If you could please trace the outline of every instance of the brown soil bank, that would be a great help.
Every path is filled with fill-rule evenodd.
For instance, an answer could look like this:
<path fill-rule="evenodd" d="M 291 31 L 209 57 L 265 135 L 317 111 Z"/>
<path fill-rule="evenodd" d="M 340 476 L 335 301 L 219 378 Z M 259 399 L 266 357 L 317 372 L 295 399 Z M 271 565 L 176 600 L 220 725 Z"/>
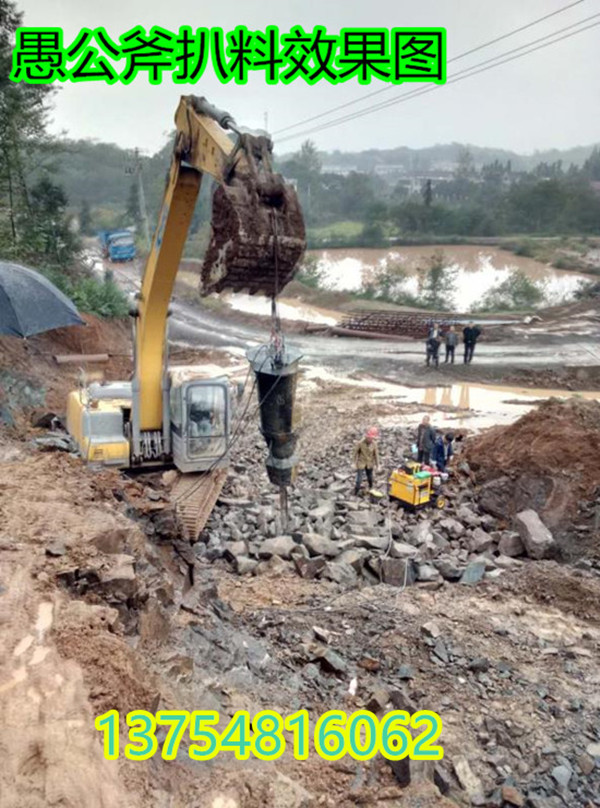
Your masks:
<path fill-rule="evenodd" d="M 469 442 L 466 451 L 468 462 L 480 486 L 479 497 L 482 508 L 495 515 L 509 520 L 519 511 L 528 508 L 537 510 L 545 523 L 555 532 L 565 554 L 581 551 L 600 553 L 600 534 L 597 523 L 596 504 L 600 490 L 600 402 L 572 398 L 565 401 L 550 399 L 508 427 L 494 427 Z"/>

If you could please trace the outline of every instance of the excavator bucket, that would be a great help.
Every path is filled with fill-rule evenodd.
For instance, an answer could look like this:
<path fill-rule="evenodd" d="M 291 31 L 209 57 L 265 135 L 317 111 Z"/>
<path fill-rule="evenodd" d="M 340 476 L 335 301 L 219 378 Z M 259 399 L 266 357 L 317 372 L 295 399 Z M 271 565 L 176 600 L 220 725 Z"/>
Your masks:
<path fill-rule="evenodd" d="M 202 269 L 202 294 L 227 290 L 235 292 L 261 293 L 274 298 L 294 276 L 306 246 L 304 222 L 300 205 L 293 187 L 285 183 L 281 175 L 271 172 L 270 143 L 267 137 L 246 135 L 241 136 L 237 157 L 226 183 L 215 188 L 212 203 L 211 236 Z"/>

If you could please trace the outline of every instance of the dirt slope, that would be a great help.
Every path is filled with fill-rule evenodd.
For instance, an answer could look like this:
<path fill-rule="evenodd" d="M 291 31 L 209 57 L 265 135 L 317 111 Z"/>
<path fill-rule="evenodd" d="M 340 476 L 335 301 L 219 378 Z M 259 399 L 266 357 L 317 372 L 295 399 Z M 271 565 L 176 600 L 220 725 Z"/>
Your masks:
<path fill-rule="evenodd" d="M 525 415 L 509 427 L 495 427 L 468 442 L 466 457 L 480 484 L 484 484 L 484 499 L 491 511 L 510 518 L 517 510 L 532 507 L 539 510 L 547 525 L 567 533 L 574 523 L 585 522 L 595 515 L 595 505 L 600 487 L 600 403 L 574 397 L 566 401 L 551 399 Z M 582 532 L 596 533 L 598 526 L 595 521 Z"/>

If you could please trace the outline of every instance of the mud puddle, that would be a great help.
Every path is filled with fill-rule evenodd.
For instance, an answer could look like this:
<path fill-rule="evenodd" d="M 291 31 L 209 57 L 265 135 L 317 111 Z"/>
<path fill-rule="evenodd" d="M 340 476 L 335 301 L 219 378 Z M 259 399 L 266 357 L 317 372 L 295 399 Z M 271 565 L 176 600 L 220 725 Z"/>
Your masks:
<path fill-rule="evenodd" d="M 412 405 L 411 412 L 402 413 L 403 423 L 418 423 L 422 416 L 433 408 L 439 410 L 436 419 L 455 427 L 481 429 L 496 425 L 512 423 L 539 403 L 552 397 L 564 399 L 575 396 L 590 400 L 600 400 L 600 393 L 596 391 L 571 392 L 567 390 L 530 388 L 477 384 L 456 384 L 441 386 L 412 387 L 392 382 L 386 379 L 361 375 L 360 377 L 340 376 L 318 367 L 309 367 L 303 372 L 302 386 L 306 389 L 314 389 L 321 382 L 363 389 L 373 400 Z M 397 421 L 398 415 L 381 417 L 382 426 Z"/>

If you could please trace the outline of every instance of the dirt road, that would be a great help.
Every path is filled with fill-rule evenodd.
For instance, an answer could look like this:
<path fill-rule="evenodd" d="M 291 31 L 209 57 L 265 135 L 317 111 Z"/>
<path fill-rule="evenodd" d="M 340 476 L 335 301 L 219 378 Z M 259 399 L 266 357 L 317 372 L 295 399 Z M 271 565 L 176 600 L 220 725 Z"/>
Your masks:
<path fill-rule="evenodd" d="M 570 319 L 551 318 L 547 324 L 518 325 L 504 329 L 490 342 L 484 337 L 477 346 L 475 360 L 469 367 L 462 365 L 459 352 L 456 365 L 430 369 L 424 368 L 424 346 L 415 340 L 391 341 L 376 341 L 298 333 L 296 328 L 288 340 L 301 349 L 306 361 L 334 371 L 364 373 L 389 377 L 411 384 L 446 384 L 452 381 L 528 382 L 533 386 L 549 386 L 562 376 L 568 389 L 595 389 L 600 382 L 600 374 L 594 370 L 600 366 L 600 317 L 596 307 L 590 304 L 582 307 Z M 173 342 L 196 348 L 209 347 L 240 350 L 264 341 L 269 336 L 269 326 L 256 317 L 218 313 L 174 297 L 169 333 Z M 140 267 L 135 265 L 113 265 L 112 270 L 121 288 L 132 296 L 139 288 Z M 575 372 L 564 373 L 565 368 L 591 370 L 578 378 Z"/>

